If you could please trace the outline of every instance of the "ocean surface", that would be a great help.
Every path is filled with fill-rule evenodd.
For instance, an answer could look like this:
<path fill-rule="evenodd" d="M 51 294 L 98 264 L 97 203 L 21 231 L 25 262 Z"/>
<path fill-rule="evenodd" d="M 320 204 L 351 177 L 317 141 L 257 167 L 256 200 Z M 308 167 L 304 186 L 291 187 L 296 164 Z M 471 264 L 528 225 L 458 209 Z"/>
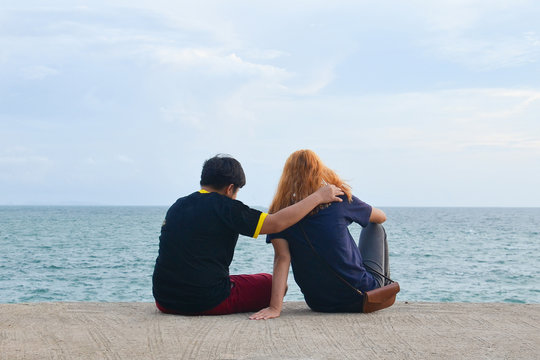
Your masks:
<path fill-rule="evenodd" d="M 151 277 L 158 248 L 159 230 L 168 207 L 150 207 L 0 206 L 0 303 L 59 301 L 153 301 L 151 290 Z M 391 208 L 383 208 L 388 217 L 385 227 L 388 234 L 392 277 L 400 282 L 399 301 L 540 303 L 540 208 Z M 265 235 L 255 239 L 240 236 L 230 274 L 265 272 L 272 273 L 273 247 L 265 243 Z M 287 301 L 304 300 L 290 273 Z M 361 228 L 354 225 L 349 230 L 357 239 Z"/>

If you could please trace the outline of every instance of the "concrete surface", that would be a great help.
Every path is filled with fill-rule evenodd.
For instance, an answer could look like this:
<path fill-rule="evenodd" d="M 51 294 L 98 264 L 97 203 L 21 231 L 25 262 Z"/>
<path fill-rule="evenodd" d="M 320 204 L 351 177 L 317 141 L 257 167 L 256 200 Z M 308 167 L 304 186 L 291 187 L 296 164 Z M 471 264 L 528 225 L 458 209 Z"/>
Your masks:
<path fill-rule="evenodd" d="M 303 302 L 290 302 L 285 304 L 281 318 L 264 321 L 247 320 L 247 314 L 207 317 L 189 317 L 160 314 L 151 303 L 56 303 L 0 304 L 0 359 L 324 359 L 540 359 L 540 304 L 397 303 L 391 308 L 371 314 L 323 314 L 310 311 Z"/>

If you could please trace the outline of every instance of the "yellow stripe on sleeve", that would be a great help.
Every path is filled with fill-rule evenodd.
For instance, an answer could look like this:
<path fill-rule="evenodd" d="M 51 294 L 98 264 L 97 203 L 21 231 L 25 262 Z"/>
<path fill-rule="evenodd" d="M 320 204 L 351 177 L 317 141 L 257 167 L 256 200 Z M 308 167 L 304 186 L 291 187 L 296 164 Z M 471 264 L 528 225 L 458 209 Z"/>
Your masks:
<path fill-rule="evenodd" d="M 257 238 L 259 234 L 263 224 L 268 214 L 263 212 L 264 213 L 261 213 L 257 226 L 254 235 L 251 237 L 256 238 Z"/>

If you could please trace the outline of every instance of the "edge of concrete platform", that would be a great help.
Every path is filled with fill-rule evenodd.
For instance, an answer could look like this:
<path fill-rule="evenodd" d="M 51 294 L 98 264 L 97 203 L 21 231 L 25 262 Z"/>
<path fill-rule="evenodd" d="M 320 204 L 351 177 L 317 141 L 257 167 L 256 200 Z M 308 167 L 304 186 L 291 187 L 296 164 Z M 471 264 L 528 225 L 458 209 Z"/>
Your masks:
<path fill-rule="evenodd" d="M 472 359 L 517 359 L 536 358 L 540 352 L 540 304 L 476 303 L 434 303 L 398 302 L 392 307 L 372 314 L 330 314 L 313 312 L 302 302 L 286 302 L 280 318 L 264 321 L 248 320 L 248 314 L 237 314 L 221 316 L 175 316 L 158 313 L 153 303 L 54 302 L 46 303 L 0 304 L 0 359 L 154 359 L 358 359 L 366 358 L 391 359 L 399 358 L 422 359 L 434 358 L 449 359 L 463 358 Z"/>

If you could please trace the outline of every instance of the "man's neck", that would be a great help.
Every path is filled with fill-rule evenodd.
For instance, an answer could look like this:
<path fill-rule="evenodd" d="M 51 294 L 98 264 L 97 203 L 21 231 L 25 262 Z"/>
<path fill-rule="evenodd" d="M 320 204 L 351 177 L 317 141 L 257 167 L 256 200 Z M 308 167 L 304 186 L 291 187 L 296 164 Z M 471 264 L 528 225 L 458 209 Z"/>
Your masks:
<path fill-rule="evenodd" d="M 218 193 L 222 195 L 226 195 L 225 193 L 225 189 L 223 189 L 219 190 L 209 186 L 201 186 L 201 189 L 206 191 L 209 192 L 214 192 Z"/>
<path fill-rule="evenodd" d="M 232 184 L 231 185 L 223 187 L 222 189 L 216 189 L 210 186 L 204 185 L 206 186 L 201 186 L 202 190 L 204 190 L 208 192 L 215 192 L 228 197 L 232 199 L 236 199 L 237 189 L 234 191 L 235 190 Z"/>

